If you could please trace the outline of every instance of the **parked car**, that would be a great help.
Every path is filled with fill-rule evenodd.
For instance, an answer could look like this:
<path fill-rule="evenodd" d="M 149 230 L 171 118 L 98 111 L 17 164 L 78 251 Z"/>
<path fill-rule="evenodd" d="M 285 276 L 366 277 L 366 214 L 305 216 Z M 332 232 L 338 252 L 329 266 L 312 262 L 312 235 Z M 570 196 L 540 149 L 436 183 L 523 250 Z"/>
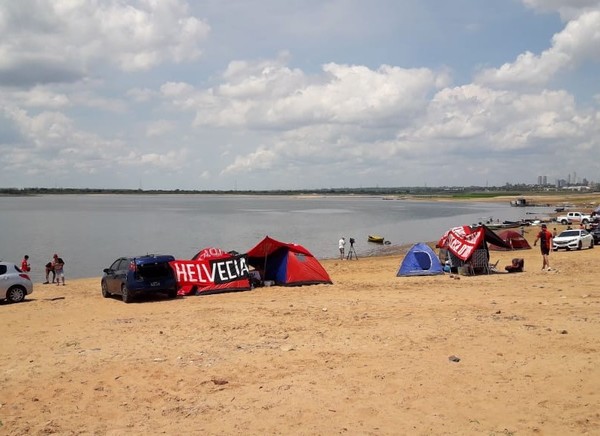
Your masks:
<path fill-rule="evenodd" d="M 553 250 L 556 251 L 559 249 L 563 248 L 567 250 L 575 249 L 580 250 L 584 247 L 593 248 L 594 246 L 594 240 L 591 234 L 585 230 L 579 229 L 574 230 L 566 230 L 562 232 L 556 237 L 552 239 L 553 243 Z"/>
<path fill-rule="evenodd" d="M 588 224 L 592 219 L 590 215 L 579 212 L 569 212 L 565 215 L 557 216 L 556 221 L 564 225 L 573 223 Z"/>
<path fill-rule="evenodd" d="M 600 244 L 600 227 L 597 227 L 589 231 L 589 232 L 592 236 L 594 240 L 594 244 L 596 245 Z"/>
<path fill-rule="evenodd" d="M 23 301 L 25 297 L 33 292 L 33 284 L 28 274 L 22 271 L 16 264 L 8 262 L 0 262 L 0 299 L 2 300 L 6 299 L 8 302 L 15 303 Z"/>
<path fill-rule="evenodd" d="M 177 294 L 177 285 L 174 273 L 168 262 L 175 260 L 171 255 L 152 255 L 133 257 L 121 257 L 114 261 L 109 268 L 104 269 L 104 274 L 101 280 L 102 295 L 107 298 L 113 295 L 122 295 L 122 300 L 126 303 L 132 302 L 137 295 L 152 293 L 166 293 L 169 298 L 175 298 Z"/>

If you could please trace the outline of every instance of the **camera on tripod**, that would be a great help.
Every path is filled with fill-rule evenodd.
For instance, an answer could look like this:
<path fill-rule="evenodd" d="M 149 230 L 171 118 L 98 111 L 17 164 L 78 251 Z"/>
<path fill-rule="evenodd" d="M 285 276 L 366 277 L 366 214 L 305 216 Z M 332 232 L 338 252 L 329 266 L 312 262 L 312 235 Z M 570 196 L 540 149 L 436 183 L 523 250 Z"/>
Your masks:
<path fill-rule="evenodd" d="M 357 261 L 358 259 L 358 257 L 354 248 L 355 239 L 353 238 L 349 238 L 350 246 L 349 250 L 348 251 L 347 260 L 351 260 L 354 257 Z"/>

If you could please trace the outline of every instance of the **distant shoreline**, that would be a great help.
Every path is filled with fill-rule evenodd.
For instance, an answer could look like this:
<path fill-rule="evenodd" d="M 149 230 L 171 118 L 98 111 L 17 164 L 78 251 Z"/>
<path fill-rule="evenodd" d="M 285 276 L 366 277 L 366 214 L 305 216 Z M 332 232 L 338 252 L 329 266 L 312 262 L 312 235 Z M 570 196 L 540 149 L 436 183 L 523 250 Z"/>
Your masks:
<path fill-rule="evenodd" d="M 434 188 L 382 188 L 295 190 L 225 190 L 221 191 L 213 190 L 152 190 L 130 189 L 30 188 L 0 188 L 0 197 L 10 197 L 48 195 L 216 195 L 295 197 L 299 199 L 310 198 L 333 198 L 338 197 L 377 198 L 394 201 L 423 201 L 458 202 L 462 201 L 473 202 L 511 202 L 518 198 L 525 198 L 531 205 L 542 204 L 546 206 L 561 206 L 568 204 L 577 207 L 593 206 L 600 203 L 600 192 L 520 192 L 467 190 L 447 192 Z"/>
<path fill-rule="evenodd" d="M 360 197 L 364 198 L 373 197 L 379 197 L 383 200 L 433 201 L 510 202 L 518 198 L 525 198 L 531 203 L 572 203 L 576 205 L 596 204 L 600 203 L 600 192 L 594 192 L 530 191 L 518 189 L 488 188 L 475 187 L 469 188 L 438 188 L 397 187 L 393 188 L 338 188 L 316 189 L 262 190 L 184 190 L 180 189 L 168 190 L 71 188 L 0 188 L 0 197 L 36 196 L 41 195 L 183 195 L 266 196 L 308 198 Z"/>

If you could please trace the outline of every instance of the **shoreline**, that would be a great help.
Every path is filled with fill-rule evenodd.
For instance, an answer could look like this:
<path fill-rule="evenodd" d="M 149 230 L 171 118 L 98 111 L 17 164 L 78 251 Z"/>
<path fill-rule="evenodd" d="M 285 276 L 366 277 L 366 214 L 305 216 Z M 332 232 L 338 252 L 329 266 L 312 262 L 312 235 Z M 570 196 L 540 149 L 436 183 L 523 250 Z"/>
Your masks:
<path fill-rule="evenodd" d="M 492 202 L 509 202 L 518 198 L 527 198 L 538 199 L 546 203 L 563 202 L 570 202 L 576 205 L 595 204 L 600 204 L 600 192 L 529 192 L 524 192 L 507 195 L 501 191 L 496 195 L 493 191 L 466 191 L 466 193 L 454 193 L 446 195 L 435 193 L 430 194 L 422 193 L 390 193 L 384 189 L 379 192 L 371 192 L 358 189 L 356 191 L 339 189 L 333 189 L 330 193 L 325 190 L 292 190 L 270 191 L 221 191 L 151 190 L 147 191 L 135 189 L 112 189 L 72 188 L 59 189 L 49 188 L 26 188 L 20 189 L 4 188 L 4 192 L 0 192 L 0 197 L 41 196 L 54 195 L 82 195 L 99 196 L 122 195 L 137 195 L 146 196 L 175 195 L 179 196 L 194 195 L 219 196 L 293 197 L 298 199 L 323 198 L 345 198 L 349 197 L 364 198 L 381 198 L 385 200 L 441 201 Z"/>

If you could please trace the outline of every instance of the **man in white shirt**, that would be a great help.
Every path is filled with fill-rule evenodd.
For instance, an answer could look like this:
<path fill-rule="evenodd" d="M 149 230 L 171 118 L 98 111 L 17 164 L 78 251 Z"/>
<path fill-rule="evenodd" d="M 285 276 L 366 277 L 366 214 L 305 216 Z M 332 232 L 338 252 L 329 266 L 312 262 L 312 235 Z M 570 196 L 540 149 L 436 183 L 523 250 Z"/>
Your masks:
<path fill-rule="evenodd" d="M 344 237 L 342 237 L 339 241 L 340 260 L 344 260 L 344 256 L 345 246 L 346 242 Z"/>

